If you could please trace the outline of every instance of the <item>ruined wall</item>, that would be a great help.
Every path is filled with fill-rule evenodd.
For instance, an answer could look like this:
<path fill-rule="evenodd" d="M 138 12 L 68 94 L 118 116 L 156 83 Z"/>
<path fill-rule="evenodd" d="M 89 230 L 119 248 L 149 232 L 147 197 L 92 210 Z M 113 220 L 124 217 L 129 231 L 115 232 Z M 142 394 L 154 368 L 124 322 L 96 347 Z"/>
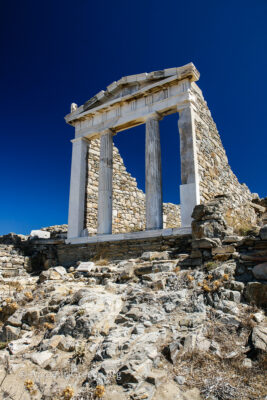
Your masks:
<path fill-rule="evenodd" d="M 11 277 L 21 275 L 25 273 L 25 271 L 30 271 L 31 265 L 30 257 L 26 256 L 25 253 L 21 247 L 21 239 L 19 235 L 11 234 L 0 237 L 0 277 Z"/>
<path fill-rule="evenodd" d="M 113 150 L 113 233 L 118 233 L 143 230 L 145 229 L 145 195 L 142 190 L 138 189 L 136 179 L 127 172 L 122 158 L 118 150 L 114 145 Z M 88 153 L 88 164 L 85 216 L 85 226 L 88 230 L 89 234 L 95 234 L 97 231 L 97 214 L 99 162 L 100 148 L 100 139 L 95 139 L 90 142 Z M 163 218 L 164 224 L 164 228 L 175 227 L 180 227 L 180 206 L 169 203 L 165 203 L 163 207 L 164 213 Z"/>
<path fill-rule="evenodd" d="M 197 100 L 195 105 L 196 107 L 195 119 L 196 137 L 198 157 L 200 194 L 201 203 L 206 203 L 217 195 L 225 194 L 230 196 L 229 206 L 225 217 L 230 226 L 233 226 L 236 231 L 247 228 L 257 223 L 257 216 L 255 211 L 251 205 L 251 201 L 253 197 L 248 187 L 244 184 L 240 184 L 236 176 L 232 171 L 216 126 L 213 120 L 209 109 L 201 91 L 194 82 L 191 87 Z"/>

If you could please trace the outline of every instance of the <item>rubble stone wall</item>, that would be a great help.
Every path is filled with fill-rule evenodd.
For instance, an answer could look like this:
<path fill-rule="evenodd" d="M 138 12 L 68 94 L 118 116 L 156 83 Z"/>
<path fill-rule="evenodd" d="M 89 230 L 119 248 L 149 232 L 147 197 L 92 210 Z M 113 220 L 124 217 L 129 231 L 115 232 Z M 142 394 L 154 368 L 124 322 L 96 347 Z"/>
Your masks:
<path fill-rule="evenodd" d="M 122 158 L 119 153 L 117 147 L 113 146 L 113 233 L 121 233 L 135 231 L 145 230 L 145 194 L 142 190 L 138 189 L 136 179 L 127 172 Z M 85 226 L 88 230 L 89 234 L 96 234 L 97 230 L 98 186 L 99 167 L 100 141 L 98 138 L 90 142 L 88 153 L 88 165 L 85 216 Z M 167 203 L 163 205 L 164 214 L 163 219 L 165 228 L 180 227 L 180 206 L 171 203 Z"/>
<path fill-rule="evenodd" d="M 19 247 L 15 240 L 12 239 L 8 241 L 2 240 L 3 236 L 0 239 L 0 274 L 4 277 L 10 277 L 19 275 L 24 273 L 24 272 L 29 270 L 30 266 L 30 257 L 26 256 L 24 251 Z"/>
<path fill-rule="evenodd" d="M 200 193 L 201 203 L 206 203 L 217 195 L 230 195 L 231 200 L 226 215 L 226 219 L 229 225 L 233 227 L 237 231 L 240 229 L 248 228 L 252 225 L 256 225 L 257 221 L 257 216 L 255 211 L 250 204 L 253 197 L 248 187 L 244 184 L 240 184 L 237 178 L 231 169 L 219 134 L 215 123 L 211 115 L 210 111 L 199 87 L 194 83 L 192 87 L 193 92 L 197 100 L 195 105 L 196 109 L 195 118 L 195 123 L 198 161 Z"/>

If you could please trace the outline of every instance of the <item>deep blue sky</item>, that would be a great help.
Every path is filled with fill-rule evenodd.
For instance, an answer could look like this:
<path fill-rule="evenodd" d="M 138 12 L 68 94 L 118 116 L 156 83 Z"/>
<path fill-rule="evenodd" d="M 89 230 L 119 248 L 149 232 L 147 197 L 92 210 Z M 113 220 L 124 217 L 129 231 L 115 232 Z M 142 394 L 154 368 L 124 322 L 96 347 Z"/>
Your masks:
<path fill-rule="evenodd" d="M 69 111 L 71 102 L 82 104 L 96 93 L 121 76 L 180 66 L 192 61 L 202 74 L 199 83 L 219 129 L 231 166 L 241 182 L 246 182 L 251 191 L 259 193 L 262 197 L 267 195 L 266 174 L 267 161 L 266 157 L 267 141 L 266 131 L 267 55 L 267 0 L 192 0 L 188 1 L 172 0 L 112 0 L 92 1 L 86 0 L 6 1 L 0 0 L 0 94 L 1 134 L 0 157 L 0 234 L 11 232 L 26 233 L 44 226 L 67 223 L 67 216 L 71 153 L 71 140 L 75 129 L 65 124 L 64 117 Z M 164 200 L 179 203 L 179 141 L 177 127 L 177 116 L 174 115 L 161 121 L 161 130 L 163 161 Z M 136 177 L 140 188 L 144 188 L 144 126 L 117 135 L 115 139 L 129 171 Z"/>

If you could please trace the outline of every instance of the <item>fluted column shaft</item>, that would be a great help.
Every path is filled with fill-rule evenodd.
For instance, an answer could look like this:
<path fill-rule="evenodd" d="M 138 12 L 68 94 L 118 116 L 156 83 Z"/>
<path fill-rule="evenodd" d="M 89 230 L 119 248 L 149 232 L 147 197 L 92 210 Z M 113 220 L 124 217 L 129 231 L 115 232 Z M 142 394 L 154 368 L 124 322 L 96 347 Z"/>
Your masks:
<path fill-rule="evenodd" d="M 162 183 L 161 160 L 161 151 L 160 138 L 159 121 L 157 116 L 155 116 L 146 121 L 146 230 L 157 229 L 162 229 L 163 225 L 163 217 L 162 194 Z"/>
<path fill-rule="evenodd" d="M 99 177 L 98 200 L 98 234 L 112 234 L 112 186 L 113 164 L 113 133 L 110 129 L 109 131 L 101 136 L 100 141 L 100 154 Z"/>

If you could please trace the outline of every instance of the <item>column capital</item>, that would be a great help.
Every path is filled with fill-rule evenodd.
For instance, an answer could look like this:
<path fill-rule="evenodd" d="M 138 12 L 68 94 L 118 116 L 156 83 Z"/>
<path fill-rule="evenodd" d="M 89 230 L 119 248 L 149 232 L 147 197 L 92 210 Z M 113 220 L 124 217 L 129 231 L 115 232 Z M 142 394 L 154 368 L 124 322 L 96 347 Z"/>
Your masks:
<path fill-rule="evenodd" d="M 163 117 L 159 112 L 155 111 L 154 113 L 149 114 L 146 118 L 146 122 L 150 120 L 158 120 L 158 121 L 163 119 Z"/>
<path fill-rule="evenodd" d="M 185 110 L 185 109 L 192 108 L 195 106 L 196 106 L 196 100 L 195 95 L 188 91 L 186 94 L 186 96 L 185 100 L 181 103 L 177 104 L 177 112 L 181 112 Z"/>
<path fill-rule="evenodd" d="M 112 134 L 114 137 L 117 133 L 115 129 L 113 128 L 108 128 L 100 132 L 99 133 L 100 137 L 104 135 L 112 133 Z"/>
<path fill-rule="evenodd" d="M 80 138 L 75 138 L 70 141 L 73 143 L 83 141 L 88 143 L 89 145 L 90 141 L 88 138 L 84 137 L 78 137 Z"/>

